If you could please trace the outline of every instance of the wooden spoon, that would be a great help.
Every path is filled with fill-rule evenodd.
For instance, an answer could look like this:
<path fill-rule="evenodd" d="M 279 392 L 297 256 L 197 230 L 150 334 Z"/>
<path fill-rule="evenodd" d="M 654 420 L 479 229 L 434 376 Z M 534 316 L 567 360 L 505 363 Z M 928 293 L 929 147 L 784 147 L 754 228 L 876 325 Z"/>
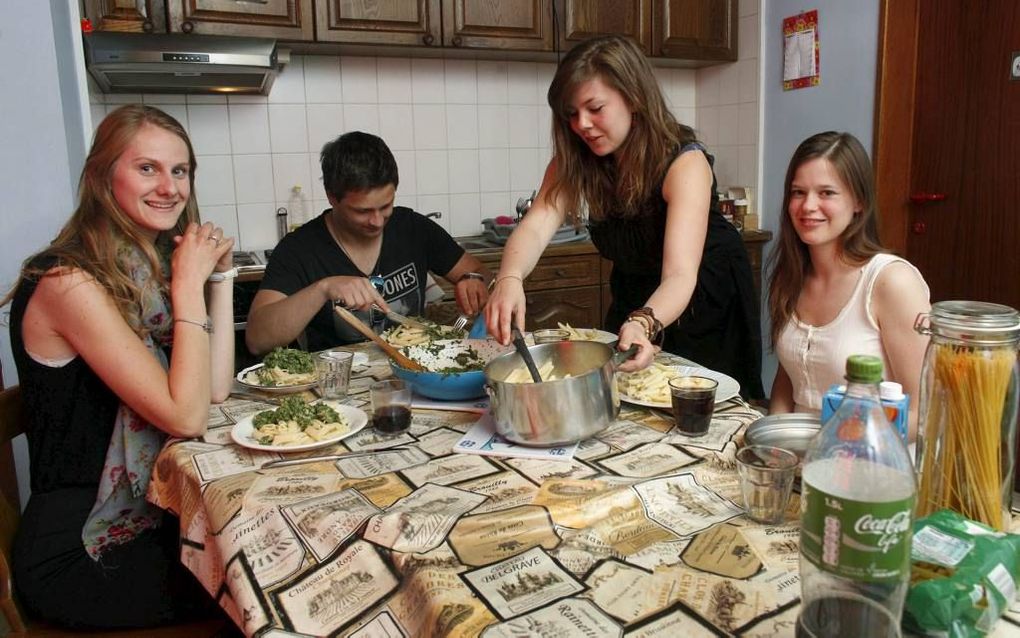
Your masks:
<path fill-rule="evenodd" d="M 370 327 L 366 325 L 356 316 L 348 310 L 339 305 L 335 305 L 334 309 L 337 314 L 364 336 L 372 341 L 377 345 L 393 360 L 403 368 L 418 372 L 424 372 L 428 370 L 419 363 L 409 358 L 392 345 L 387 342 L 374 332 Z"/>

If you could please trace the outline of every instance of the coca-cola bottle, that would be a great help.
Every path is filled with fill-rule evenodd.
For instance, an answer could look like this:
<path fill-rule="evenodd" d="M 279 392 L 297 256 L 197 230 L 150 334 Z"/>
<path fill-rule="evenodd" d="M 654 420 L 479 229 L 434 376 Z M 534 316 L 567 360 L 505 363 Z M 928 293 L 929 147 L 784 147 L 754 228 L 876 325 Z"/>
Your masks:
<path fill-rule="evenodd" d="M 902 438 L 888 421 L 881 404 L 879 386 L 882 379 L 882 360 L 875 356 L 853 355 L 848 358 L 846 366 L 847 393 L 839 408 L 825 424 L 806 452 L 802 476 L 800 558 L 802 605 L 797 625 L 797 636 L 826 637 L 899 637 L 903 605 L 909 582 L 911 525 L 916 494 L 916 484 L 911 460 Z"/>

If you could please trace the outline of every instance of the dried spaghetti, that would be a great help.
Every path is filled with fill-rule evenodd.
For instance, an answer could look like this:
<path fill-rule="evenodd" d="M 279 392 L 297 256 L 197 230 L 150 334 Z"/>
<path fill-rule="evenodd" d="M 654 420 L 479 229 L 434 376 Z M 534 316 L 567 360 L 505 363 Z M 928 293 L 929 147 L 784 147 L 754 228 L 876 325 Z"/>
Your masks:
<path fill-rule="evenodd" d="M 924 516 L 947 507 L 968 518 L 982 522 L 999 530 L 1006 530 L 1005 499 L 1011 491 L 1011 467 L 1002 467 L 1012 459 L 1008 441 L 1011 424 L 1003 423 L 1007 402 L 1016 400 L 1011 394 L 1016 353 L 1015 348 L 981 348 L 933 342 L 930 401 L 924 417 L 921 480 L 918 496 L 918 516 Z"/>

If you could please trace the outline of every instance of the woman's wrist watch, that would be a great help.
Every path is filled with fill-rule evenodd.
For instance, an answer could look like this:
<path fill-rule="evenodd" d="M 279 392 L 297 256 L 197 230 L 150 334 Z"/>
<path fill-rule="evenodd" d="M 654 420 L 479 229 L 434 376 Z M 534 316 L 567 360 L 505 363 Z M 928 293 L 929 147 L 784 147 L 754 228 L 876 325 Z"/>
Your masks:
<path fill-rule="evenodd" d="M 238 274 L 238 269 L 234 267 L 230 269 L 222 272 L 215 272 L 211 273 L 208 279 L 209 282 L 224 282 L 236 278 Z"/>
<path fill-rule="evenodd" d="M 457 283 L 470 279 L 475 279 L 482 282 L 484 285 L 485 281 L 485 277 L 481 273 L 473 272 L 468 272 L 461 276 L 457 281 Z"/>

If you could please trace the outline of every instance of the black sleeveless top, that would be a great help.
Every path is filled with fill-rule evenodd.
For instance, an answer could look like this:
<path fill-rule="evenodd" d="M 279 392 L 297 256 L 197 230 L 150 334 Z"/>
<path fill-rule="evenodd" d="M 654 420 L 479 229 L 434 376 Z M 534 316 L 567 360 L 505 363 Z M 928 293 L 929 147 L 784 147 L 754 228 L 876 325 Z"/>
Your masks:
<path fill-rule="evenodd" d="M 761 340 L 758 303 L 747 253 L 739 232 L 723 218 L 718 206 L 717 185 L 713 170 L 712 192 L 709 211 L 708 228 L 696 285 L 687 308 L 677 321 L 666 326 L 663 349 L 685 357 L 707 367 L 734 377 L 741 384 L 741 394 L 749 398 L 764 398 L 761 380 Z M 640 207 L 638 214 L 626 217 L 615 211 L 589 223 L 590 237 L 602 256 L 613 262 L 610 284 L 613 300 L 605 318 L 604 329 L 617 332 L 630 312 L 644 306 L 661 281 L 667 208 L 659 187 Z M 683 146 L 676 155 L 696 151 L 704 153 L 711 167 L 715 159 L 697 142 Z"/>
<path fill-rule="evenodd" d="M 98 487 L 119 404 L 119 399 L 79 356 L 62 367 L 50 367 L 33 360 L 25 350 L 22 334 L 23 319 L 26 307 L 37 286 L 38 280 L 23 277 L 12 300 L 10 323 L 10 339 L 28 419 L 27 434 L 30 462 L 31 491 L 40 494 L 68 487 Z M 56 263 L 52 258 L 35 261 L 32 266 L 44 272 Z"/>

